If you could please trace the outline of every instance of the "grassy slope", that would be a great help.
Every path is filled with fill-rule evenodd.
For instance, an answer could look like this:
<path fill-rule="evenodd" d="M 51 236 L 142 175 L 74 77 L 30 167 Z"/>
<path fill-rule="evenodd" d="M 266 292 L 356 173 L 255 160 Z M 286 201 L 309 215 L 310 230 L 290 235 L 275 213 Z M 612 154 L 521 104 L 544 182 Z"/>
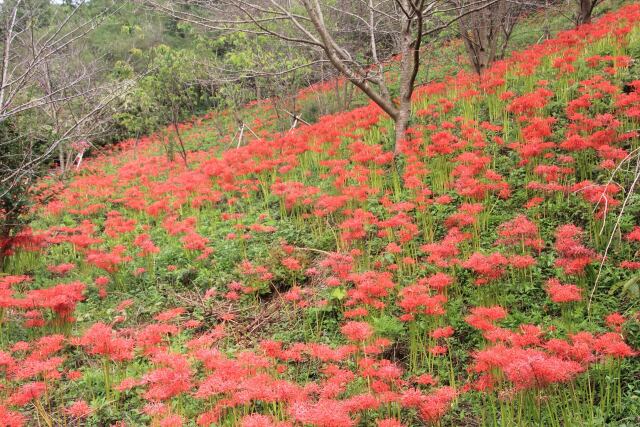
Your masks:
<path fill-rule="evenodd" d="M 415 98 L 415 120 L 401 165 L 391 164 L 391 122 L 372 104 L 327 117 L 283 135 L 274 133 L 277 117 L 266 101 L 242 112 L 262 138 L 230 151 L 233 119 L 212 116 L 184 126 L 191 149 L 189 168 L 166 160 L 157 136 L 123 143 L 114 153 L 89 160 L 55 200 L 42 207 L 22 250 L 8 260 L 7 273 L 31 275 L 31 280 L 14 285 L 7 299 L 2 347 L 20 364 L 33 364 L 23 351 L 9 350 L 18 340 L 31 342 L 46 334 L 82 335 L 96 321 L 114 325 L 113 336 L 94 333 L 40 358 L 64 353 L 68 359 L 49 371 L 79 370 L 83 375 L 74 381 L 49 379 L 42 413 L 29 405 L 21 409 L 32 424 L 50 417 L 62 424 L 62 407 L 82 397 L 95 409 L 87 424 L 104 425 L 122 419 L 135 426 L 169 417 L 140 413 L 147 400 L 163 401 L 190 424 L 213 406 L 215 399 L 187 398 L 208 375 L 224 375 L 195 361 L 225 360 L 219 354 L 204 356 L 186 341 L 215 330 L 209 344 L 238 362 L 223 361 L 237 388 L 232 394 L 237 410 L 223 410 L 224 425 L 237 425 L 245 412 L 258 412 L 282 419 L 315 421 L 317 425 L 345 425 L 359 417 L 361 425 L 374 425 L 372 420 L 398 416 L 407 426 L 428 423 L 432 416 L 452 425 L 490 423 L 495 418 L 548 425 L 632 425 L 638 415 L 636 363 L 626 358 L 619 367 L 608 361 L 606 339 L 568 342 L 603 361 L 579 360 L 582 370 L 591 364 L 590 376 L 581 374 L 569 384 L 538 389 L 525 382 L 533 359 L 541 359 L 550 370 L 570 372 L 572 357 L 556 357 L 543 343 L 581 331 L 603 334 L 605 315 L 618 310 L 626 316 L 625 337 L 637 349 L 637 307 L 613 286 L 634 274 L 620 263 L 638 261 L 639 242 L 624 238 L 638 223 L 638 195 L 632 195 L 613 243 L 588 315 L 587 303 L 612 224 L 627 193 L 619 187 L 602 187 L 612 173 L 606 158 L 617 160 L 638 147 L 636 101 L 630 94 L 631 107 L 622 107 L 624 84 L 636 79 L 637 69 L 623 57 L 639 58 L 640 49 L 639 9 L 634 5 L 577 32 L 566 32 L 494 66 L 480 81 L 463 71 L 421 88 Z M 432 400 L 413 410 L 406 400 L 366 410 L 349 396 L 370 394 L 380 403 L 385 382 L 398 394 L 414 386 Z M 581 255 L 587 265 L 582 273 L 559 267 L 558 228 L 569 223 L 584 229 L 584 251 L 578 237 L 563 258 L 579 264 Z M 108 362 L 105 376 L 100 356 L 91 353 L 91 343 L 118 336 L 125 351 L 135 344 L 135 357 L 125 362 Z M 530 247 L 521 243 L 515 226 L 516 244 L 498 243 L 500 226 L 522 214 L 535 226 Z M 523 360 L 520 369 L 499 361 L 492 368 L 497 391 L 474 391 L 485 384 L 474 351 L 482 349 L 497 358 Z M 78 281 L 87 286 L 72 323 L 51 315 L 75 305 L 76 294 L 64 288 L 45 296 L 28 291 Z M 550 277 L 581 288 L 582 302 L 554 304 L 544 288 Z M 509 315 L 481 333 L 476 320 L 467 317 L 475 306 L 504 306 Z M 6 398 L 28 380 L 42 380 L 42 373 L 22 374 L 13 366 L 7 378 Z M 366 334 L 367 326 L 348 321 L 367 322 L 374 332 L 366 347 L 349 347 L 347 324 Z M 423 385 L 427 372 L 462 393 L 451 407 L 443 389 Z M 43 327 L 25 328 L 26 310 L 38 306 L 46 321 Z M 381 373 L 388 359 L 404 373 L 383 378 L 364 369 L 369 360 Z M 338 391 L 316 408 L 310 384 Z M 130 390 L 117 392 L 108 386 L 129 377 L 144 380 Z M 450 339 L 428 337 L 435 328 L 451 325 L 455 331 Z M 597 214 L 604 189 L 610 209 L 604 226 Z M 275 390 L 275 381 L 286 381 L 302 402 Z M 440 293 L 424 285 L 436 285 L 444 273 L 453 283 Z M 534 265 L 518 269 L 514 255 L 531 255 Z M 344 372 L 322 370 L 323 358 L 334 359 Z M 592 94 L 588 108 L 571 104 L 585 93 Z M 615 178 L 624 188 L 630 182 L 626 167 Z M 68 262 L 74 266 L 67 274 L 50 271 Z M 185 309 L 176 313 L 153 317 L 171 306 Z M 569 139 L 585 146 L 577 150 L 563 143 Z M 541 333 L 519 327 L 523 324 L 539 325 Z M 128 298 L 134 301 L 128 308 L 116 308 Z M 338 352 L 309 344 L 326 343 Z M 242 396 L 251 396 L 252 404 L 241 404 Z M 488 261 L 473 254 L 495 254 Z M 434 356 L 445 345 L 449 355 Z M 268 364 L 257 372 L 247 367 Z M 541 372 L 534 381 L 548 380 Z"/>

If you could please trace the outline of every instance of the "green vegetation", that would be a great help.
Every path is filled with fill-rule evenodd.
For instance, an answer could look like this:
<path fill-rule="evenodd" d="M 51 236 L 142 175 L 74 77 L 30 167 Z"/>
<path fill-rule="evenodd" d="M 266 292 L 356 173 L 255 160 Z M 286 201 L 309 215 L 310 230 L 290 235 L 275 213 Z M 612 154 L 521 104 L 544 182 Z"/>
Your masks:
<path fill-rule="evenodd" d="M 226 82 L 213 90 L 205 82 L 212 65 L 198 59 L 213 51 L 239 74 L 258 58 L 266 65 L 284 56 L 292 67 L 305 59 L 250 46 L 252 38 L 234 35 L 212 41 L 192 28 L 161 17 L 148 22 L 127 10 L 126 43 L 114 40 L 113 82 L 135 81 L 115 119 L 130 138 L 95 151 L 64 179 L 53 176 L 40 180 L 29 223 L 5 248 L 0 285 L 0 425 L 173 426 L 549 426 L 634 426 L 640 421 L 638 273 L 640 269 L 639 123 L 640 117 L 640 5 L 634 4 L 615 9 L 592 24 L 559 32 L 554 38 L 536 44 L 544 26 L 557 31 L 565 20 L 531 17 L 512 37 L 520 50 L 476 75 L 464 60 L 464 44 L 456 39 L 429 46 L 414 98 L 410 126 L 396 156 L 393 121 L 340 78 L 297 89 L 311 78 L 308 70 L 290 74 L 272 86 L 268 76 Z M 386 67 L 391 82 L 398 71 L 397 61 Z M 141 36 L 164 33 L 158 45 Z M 96 30 L 93 43 L 109 34 Z M 272 90 L 279 96 L 255 101 Z M 198 116 L 208 105 L 220 107 Z"/>

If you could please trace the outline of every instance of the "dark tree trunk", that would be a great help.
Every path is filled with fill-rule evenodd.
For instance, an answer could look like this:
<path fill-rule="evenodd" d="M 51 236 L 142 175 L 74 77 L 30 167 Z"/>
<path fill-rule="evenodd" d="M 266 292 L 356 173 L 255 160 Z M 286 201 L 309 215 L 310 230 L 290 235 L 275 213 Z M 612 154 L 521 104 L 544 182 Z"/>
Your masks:
<path fill-rule="evenodd" d="M 188 166 L 186 149 L 179 130 L 178 115 L 174 110 L 172 113 L 172 122 L 177 139 L 178 140 L 181 158 L 183 159 L 185 166 Z"/>
<path fill-rule="evenodd" d="M 498 47 L 501 37 L 505 37 L 503 41 L 505 46 L 510 34 L 503 31 L 503 27 L 508 9 L 506 0 L 500 0 L 481 10 L 471 12 L 477 5 L 475 4 L 459 6 L 459 13 L 466 14 L 460 19 L 459 23 L 466 49 L 475 71 L 480 74 L 495 60 L 498 54 Z"/>
<path fill-rule="evenodd" d="M 591 22 L 592 14 L 594 8 L 597 3 L 597 0 L 579 0 L 579 8 L 578 15 L 576 20 L 577 25 L 586 24 Z"/>

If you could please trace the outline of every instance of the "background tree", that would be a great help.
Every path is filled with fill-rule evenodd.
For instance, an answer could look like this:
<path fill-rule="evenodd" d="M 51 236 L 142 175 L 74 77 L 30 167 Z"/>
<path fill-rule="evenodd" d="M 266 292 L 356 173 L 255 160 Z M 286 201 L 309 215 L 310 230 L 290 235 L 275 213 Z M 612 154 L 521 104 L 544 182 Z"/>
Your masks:
<path fill-rule="evenodd" d="M 474 70 L 479 74 L 494 61 L 501 50 L 499 44 L 508 42 L 508 38 L 503 36 L 503 30 L 505 21 L 508 11 L 508 5 L 507 0 L 499 0 L 491 5 L 481 10 L 471 13 L 465 13 L 478 2 L 470 0 L 459 0 L 454 3 L 462 16 L 459 21 L 460 32 Z M 489 0 L 483 0 L 482 3 L 487 3 Z"/>
<path fill-rule="evenodd" d="M 453 0 L 451 3 L 456 10 L 460 17 L 458 23 L 461 37 L 463 41 L 471 63 L 476 73 L 481 74 L 493 61 L 504 58 L 513 30 L 522 16 L 550 6 L 540 1 L 496 0 Z"/>
<path fill-rule="evenodd" d="M 578 9 L 576 15 L 576 25 L 579 25 L 591 22 L 592 15 L 595 7 L 602 3 L 602 0 L 576 0 L 578 5 Z"/>
<path fill-rule="evenodd" d="M 322 61 L 285 43 L 275 42 L 271 37 L 243 32 L 236 32 L 209 38 L 206 34 L 199 35 L 199 43 L 204 50 L 208 50 L 216 54 L 197 58 L 204 68 L 206 76 L 203 83 L 212 88 L 212 93 L 216 100 L 216 107 L 230 110 L 240 127 L 247 124 L 246 118 L 242 117 L 243 105 L 250 101 L 258 99 L 269 99 L 275 109 L 279 130 L 284 131 L 290 128 L 293 122 L 292 116 L 299 115 L 296 99 L 298 91 L 314 82 L 319 78 L 311 68 Z"/>
<path fill-rule="evenodd" d="M 170 124 L 174 133 L 165 135 L 165 146 L 169 159 L 173 161 L 174 153 L 177 151 L 185 164 L 187 164 L 187 149 L 184 144 L 180 129 L 180 122 L 188 116 L 193 115 L 201 97 L 207 97 L 201 86 L 197 86 L 196 82 L 203 77 L 194 52 L 186 49 L 177 50 L 165 45 L 161 45 L 150 50 L 149 70 L 139 81 L 135 89 L 124 97 L 124 109 L 116 115 L 121 123 L 129 130 L 137 134 L 146 133 L 163 125 Z M 133 71 L 129 67 L 126 72 L 121 70 L 121 75 L 131 79 Z"/>
<path fill-rule="evenodd" d="M 499 0 L 490 1 L 458 14 L 444 1 L 434 0 L 376 0 L 339 2 L 314 0 L 267 0 L 259 1 L 237 0 L 179 0 L 164 2 L 157 0 L 146 0 L 147 4 L 176 18 L 198 24 L 211 30 L 222 31 L 238 30 L 267 35 L 322 53 L 325 58 L 342 75 L 357 87 L 382 109 L 395 123 L 395 152 L 399 152 L 410 118 L 412 96 L 421 62 L 423 44 L 425 40 L 468 14 L 491 6 Z M 400 70 L 397 82 L 392 88 L 384 73 L 384 63 L 398 53 Z M 366 36 L 367 43 L 357 43 L 345 38 L 345 33 Z"/>
<path fill-rule="evenodd" d="M 108 116 L 105 112 L 120 90 L 126 90 L 126 85 L 106 85 L 101 78 L 101 69 L 86 58 L 82 41 L 116 9 L 109 5 L 88 19 L 82 16 L 83 2 L 72 5 L 55 4 L 40 0 L 11 0 L 0 4 L 0 40 L 2 56 L 2 68 L 0 72 L 0 246 L 0 254 L 3 254 L 23 222 L 22 216 L 27 212 L 33 183 L 53 166 L 54 158 L 58 159 L 59 170 L 63 171 L 71 165 L 77 154 L 87 148 L 87 144 L 107 127 Z"/>

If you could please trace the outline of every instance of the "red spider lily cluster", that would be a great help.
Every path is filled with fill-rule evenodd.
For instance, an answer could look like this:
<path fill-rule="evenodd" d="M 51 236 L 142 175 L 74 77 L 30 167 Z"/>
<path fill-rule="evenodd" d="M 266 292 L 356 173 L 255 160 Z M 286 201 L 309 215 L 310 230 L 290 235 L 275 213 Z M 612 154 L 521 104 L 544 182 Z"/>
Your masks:
<path fill-rule="evenodd" d="M 640 269 L 640 224 L 626 216 L 620 237 L 611 243 L 599 237 L 621 210 L 625 193 L 601 174 L 615 170 L 639 146 L 640 82 L 627 79 L 632 61 L 627 48 L 640 32 L 640 5 L 630 5 L 495 64 L 480 77 L 464 71 L 418 88 L 414 97 L 415 122 L 402 142 L 402 160 L 396 163 L 390 142 L 390 122 L 373 103 L 282 134 L 269 130 L 276 114 L 264 100 L 245 107 L 257 116 L 251 126 L 257 134 L 237 149 L 224 150 L 230 136 L 209 150 L 192 151 L 189 166 L 164 158 L 158 135 L 121 143 L 110 152 L 87 161 L 55 199 L 37 208 L 38 221 L 18 236 L 7 254 L 7 275 L 0 276 L 0 372 L 0 425 L 151 425 L 318 426 L 322 427 L 440 425 L 445 419 L 455 424 L 464 400 L 490 408 L 474 415 L 469 424 L 564 425 L 569 400 L 573 417 L 594 424 L 593 406 L 610 415 L 623 411 L 622 376 L 636 352 L 626 340 L 625 325 L 637 321 L 637 313 L 601 301 L 591 279 L 599 262 L 606 267 L 600 286 L 606 294 L 615 281 Z M 199 142 L 221 117 L 212 114 L 182 125 L 187 142 Z M 314 91 L 331 91 L 345 82 L 318 85 L 298 94 L 302 102 Z M 602 45 L 611 47 L 615 55 L 598 51 Z M 161 292 L 165 304 L 151 304 Z"/>

